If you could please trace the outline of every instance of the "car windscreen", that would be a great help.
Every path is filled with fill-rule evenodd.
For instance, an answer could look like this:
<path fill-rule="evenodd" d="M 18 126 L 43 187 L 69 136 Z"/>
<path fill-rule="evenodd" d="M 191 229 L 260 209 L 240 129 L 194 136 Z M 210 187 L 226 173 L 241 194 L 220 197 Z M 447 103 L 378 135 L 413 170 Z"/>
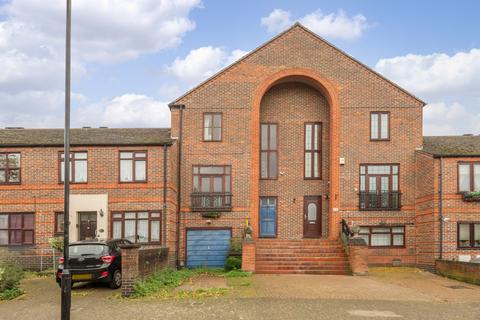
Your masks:
<path fill-rule="evenodd" d="M 70 245 L 69 248 L 69 254 L 72 256 L 96 255 L 108 254 L 108 246 L 100 244 L 83 244 L 81 245 Z"/>

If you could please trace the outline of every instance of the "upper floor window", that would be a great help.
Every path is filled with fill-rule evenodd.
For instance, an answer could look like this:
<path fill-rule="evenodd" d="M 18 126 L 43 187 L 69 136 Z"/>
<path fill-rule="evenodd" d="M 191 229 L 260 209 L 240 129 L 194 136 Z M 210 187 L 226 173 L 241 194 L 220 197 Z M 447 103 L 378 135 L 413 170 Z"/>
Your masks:
<path fill-rule="evenodd" d="M 231 166 L 193 166 L 193 182 L 192 205 L 193 208 L 198 210 L 221 209 L 231 209 Z"/>
<path fill-rule="evenodd" d="M 70 182 L 75 183 L 87 183 L 88 169 L 87 152 L 80 152 L 74 151 L 76 152 L 71 152 L 70 157 Z M 61 161 L 59 162 L 60 168 L 60 181 L 64 183 L 64 153 L 61 153 L 60 156 Z"/>
<path fill-rule="evenodd" d="M 480 162 L 462 162 L 458 164 L 458 184 L 459 192 L 469 192 L 480 191 Z"/>
<path fill-rule="evenodd" d="M 203 124 L 203 137 L 204 141 L 222 141 L 222 113 L 204 113 Z"/>
<path fill-rule="evenodd" d="M 16 184 L 20 183 L 21 179 L 20 170 L 20 153 L 0 153 L 0 184 Z"/>
<path fill-rule="evenodd" d="M 161 240 L 161 214 L 158 210 L 157 212 L 114 212 L 112 215 L 112 236 L 114 239 L 125 238 L 135 243 L 139 243 L 160 242 Z"/>
<path fill-rule="evenodd" d="M 460 222 L 458 225 L 458 248 L 480 248 L 480 222 L 476 223 L 469 223 Z"/>
<path fill-rule="evenodd" d="M 370 140 L 390 140 L 390 112 L 371 112 L 370 117 Z"/>
<path fill-rule="evenodd" d="M 387 164 L 383 165 L 360 165 L 360 209 L 382 209 L 386 210 L 399 209 L 400 205 L 399 178 L 399 165 L 395 164 Z"/>
<path fill-rule="evenodd" d="M 120 151 L 120 182 L 147 182 L 147 153 L 144 151 L 137 152 L 129 151 Z"/>
<path fill-rule="evenodd" d="M 277 124 L 269 123 L 261 123 L 261 152 L 260 167 L 261 179 L 276 179 L 278 175 L 278 135 Z"/>
<path fill-rule="evenodd" d="M 305 179 L 321 179 L 321 151 L 322 127 L 321 123 L 305 123 L 305 140 L 304 163 L 304 175 Z"/>
<path fill-rule="evenodd" d="M 34 243 L 34 213 L 14 213 L 6 214 L 0 213 L 0 245 L 29 245 Z"/>

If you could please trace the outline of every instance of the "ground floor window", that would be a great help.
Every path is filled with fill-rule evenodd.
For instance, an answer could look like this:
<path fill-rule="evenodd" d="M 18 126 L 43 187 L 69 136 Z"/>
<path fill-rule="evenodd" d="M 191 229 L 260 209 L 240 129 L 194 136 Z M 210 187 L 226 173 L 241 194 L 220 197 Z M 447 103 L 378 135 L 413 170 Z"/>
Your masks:
<path fill-rule="evenodd" d="M 458 248 L 480 248 L 480 222 L 459 222 L 458 225 Z"/>
<path fill-rule="evenodd" d="M 160 211 L 156 211 L 148 212 L 143 211 L 139 212 L 114 212 L 112 215 L 112 238 L 125 238 L 135 243 L 141 243 L 160 242 L 161 237 L 160 236 L 161 215 Z"/>
<path fill-rule="evenodd" d="M 363 238 L 370 247 L 405 247 L 405 226 L 361 226 L 360 229 L 359 236 Z"/>
<path fill-rule="evenodd" d="M 55 212 L 55 233 L 58 234 L 63 234 L 64 232 L 64 213 L 62 212 Z"/>
<path fill-rule="evenodd" d="M 2 213 L 0 216 L 0 245 L 29 245 L 34 243 L 34 213 L 12 213 L 6 214 Z"/>

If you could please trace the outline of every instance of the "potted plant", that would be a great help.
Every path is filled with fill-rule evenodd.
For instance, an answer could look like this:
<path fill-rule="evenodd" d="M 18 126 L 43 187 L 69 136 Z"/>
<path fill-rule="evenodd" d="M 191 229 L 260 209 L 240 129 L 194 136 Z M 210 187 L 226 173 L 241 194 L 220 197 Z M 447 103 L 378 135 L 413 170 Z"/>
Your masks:
<path fill-rule="evenodd" d="M 221 215 L 221 213 L 219 212 L 202 212 L 202 214 L 201 214 L 203 218 L 215 219 L 220 217 Z"/>
<path fill-rule="evenodd" d="M 463 194 L 463 200 L 469 202 L 480 201 L 480 191 L 475 191 L 473 192 L 468 192 Z"/>

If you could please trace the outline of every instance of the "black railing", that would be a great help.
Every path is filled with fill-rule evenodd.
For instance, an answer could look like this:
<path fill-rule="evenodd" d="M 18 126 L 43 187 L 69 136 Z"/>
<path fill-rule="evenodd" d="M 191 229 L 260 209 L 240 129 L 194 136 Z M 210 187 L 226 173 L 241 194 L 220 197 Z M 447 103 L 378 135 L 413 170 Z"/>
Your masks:
<path fill-rule="evenodd" d="M 399 210 L 401 206 L 401 193 L 397 191 L 394 192 L 390 191 L 386 191 L 378 192 L 374 191 L 370 192 L 366 191 L 364 192 L 360 192 L 359 197 L 359 205 L 361 210 Z"/>
<path fill-rule="evenodd" d="M 341 222 L 341 231 L 342 233 L 346 238 L 347 239 L 353 236 L 354 234 L 351 230 L 346 221 L 347 220 L 342 219 Z"/>
<path fill-rule="evenodd" d="M 230 211 L 232 207 L 231 201 L 232 195 L 229 193 L 192 193 L 191 197 L 192 201 L 192 210 L 197 211 Z"/>

